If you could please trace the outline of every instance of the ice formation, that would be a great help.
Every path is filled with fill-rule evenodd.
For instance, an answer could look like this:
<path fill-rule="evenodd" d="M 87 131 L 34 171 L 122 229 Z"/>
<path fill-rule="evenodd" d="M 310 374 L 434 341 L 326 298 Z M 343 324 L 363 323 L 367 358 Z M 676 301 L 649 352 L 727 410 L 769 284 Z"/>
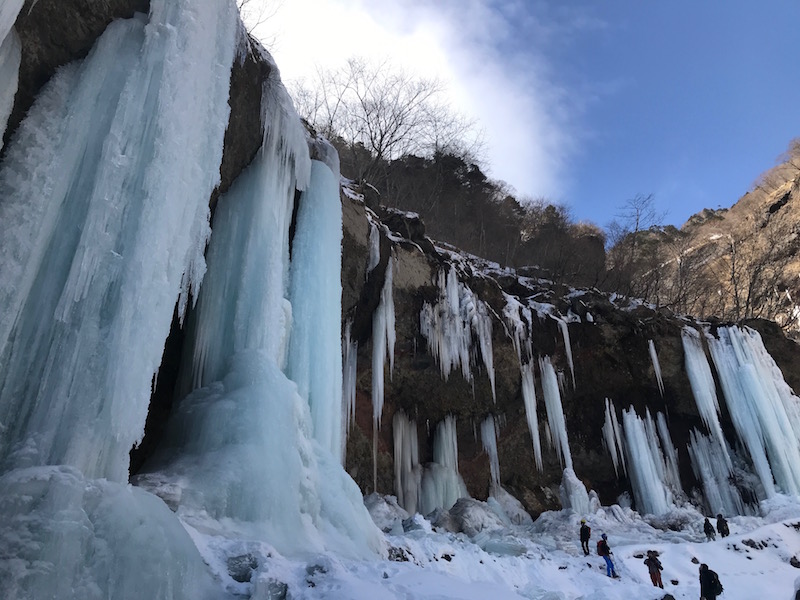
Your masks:
<path fill-rule="evenodd" d="M 800 495 L 800 401 L 785 382 L 779 368 L 764 347 L 760 335 L 750 328 L 728 327 L 717 329 L 718 339 L 709 334 L 707 338 L 713 361 L 717 371 L 730 415 L 740 441 L 746 447 L 767 498 L 779 491 L 793 495 Z"/>
<path fill-rule="evenodd" d="M 127 486 L 129 448 L 142 437 L 151 389 L 178 297 L 198 288 L 205 268 L 203 253 L 208 233 L 208 199 L 217 182 L 228 113 L 227 97 L 238 28 L 236 7 L 231 4 L 152 0 L 150 16 L 112 22 L 85 59 L 62 68 L 41 93 L 9 145 L 0 170 L 0 399 L 2 481 L 0 489 L 2 547 L 13 550 L 16 567 L 0 572 L 0 590 L 17 597 L 93 598 L 130 597 L 134 588 L 140 595 L 168 599 L 205 597 L 206 567 L 187 533 L 160 499 Z M 0 8 L 0 26 L 6 34 L 20 2 L 4 2 Z"/>
<path fill-rule="evenodd" d="M 500 474 L 499 459 L 497 445 L 497 434 L 495 420 L 492 415 L 488 415 L 481 424 L 480 428 L 482 444 L 489 458 L 491 480 L 493 485 L 500 485 Z"/>
<path fill-rule="evenodd" d="M 665 514 L 673 504 L 673 495 L 665 480 L 667 478 L 665 462 L 652 419 L 648 411 L 645 419 L 640 418 L 632 408 L 622 411 L 626 454 L 627 469 L 638 511 L 642 514 Z"/>
<path fill-rule="evenodd" d="M 456 425 L 454 416 L 448 416 L 437 425 L 434 437 L 433 462 L 425 465 L 420 492 L 419 505 L 420 512 L 425 515 L 429 514 L 438 507 L 448 511 L 460 497 L 469 497 L 465 484 L 458 471 L 458 453 Z"/>
<path fill-rule="evenodd" d="M 604 442 L 608 451 L 612 458 L 615 474 L 619 477 L 619 467 L 621 466 L 624 473 L 627 474 L 627 469 L 625 459 L 624 448 L 621 435 L 621 428 L 615 410 L 614 403 L 606 397 L 605 402 L 605 413 L 604 424 L 602 429 Z"/>
<path fill-rule="evenodd" d="M 13 26 L 17 16 L 25 0 L 5 0 L 0 7 L 0 82 L 3 82 L 0 86 L 0 151 L 3 147 L 3 139 L 8 119 L 12 110 L 15 96 L 17 90 L 19 69 L 21 57 L 21 47 L 19 38 Z"/>
<path fill-rule="evenodd" d="M 357 372 L 357 360 L 358 344 L 357 340 L 351 340 L 351 335 L 352 321 L 348 320 L 345 327 L 345 333 L 342 342 L 342 358 L 343 368 L 342 385 L 343 409 L 343 428 L 342 435 L 345 442 L 342 447 L 346 449 L 347 432 L 355 420 L 356 396 Z"/>
<path fill-rule="evenodd" d="M 664 397 L 664 387 L 660 365 L 654 342 L 652 340 L 648 340 L 649 352 L 654 371 L 656 377 L 659 390 L 661 396 Z"/>
<path fill-rule="evenodd" d="M 336 172 L 322 162 L 315 160 L 312 164 L 310 183 L 300 199 L 296 217 L 296 232 L 292 242 L 289 296 L 292 308 L 292 326 L 287 374 L 298 386 L 298 391 L 310 406 L 315 439 L 334 456 L 342 457 L 344 453 L 342 402 L 341 305 L 342 290 L 341 281 L 342 210 L 339 194 L 338 164 L 332 165 Z M 318 141 L 317 146 L 328 144 Z"/>
<path fill-rule="evenodd" d="M 531 435 L 534 454 L 534 460 L 538 470 L 542 471 L 543 467 L 541 443 L 538 423 L 537 402 L 535 387 L 533 361 L 521 366 L 521 382 L 523 399 L 529 431 Z"/>
<path fill-rule="evenodd" d="M 566 468 L 573 469 L 573 464 L 567 434 L 566 423 L 563 410 L 556 372 L 549 357 L 545 356 L 539 359 L 540 374 L 547 414 L 550 436 L 553 446 L 560 461 Z"/>
<path fill-rule="evenodd" d="M 380 263 L 380 233 L 377 224 L 371 219 L 369 223 L 370 230 L 369 235 L 369 249 L 368 261 L 366 269 L 367 275 Z"/>
<path fill-rule="evenodd" d="M 682 331 L 682 343 L 684 351 L 685 365 L 691 388 L 702 421 L 717 441 L 717 446 L 721 452 L 720 456 L 729 470 L 733 467 L 719 420 L 719 413 L 720 409 L 714 379 L 704 350 L 699 332 L 692 328 L 686 326 Z"/>
<path fill-rule="evenodd" d="M 310 161 L 305 133 L 275 68 L 265 85 L 264 141 L 258 155 L 219 201 L 208 251 L 208 271 L 189 325 L 185 370 L 194 390 L 180 402 L 171 419 L 160 452 L 148 467 L 147 482 L 156 488 L 162 482 L 180 481 L 181 492 L 176 501 L 185 521 L 197 529 L 220 536 L 235 534 L 264 539 L 283 554 L 332 550 L 352 556 L 364 556 L 381 550 L 380 534 L 369 519 L 358 488 L 341 467 L 341 344 L 339 332 L 340 307 L 332 298 L 339 293 L 339 244 L 341 229 L 337 177 L 326 162 Z M 288 246 L 295 189 L 304 189 L 300 202 L 291 260 Z M 307 276 L 314 279 L 318 291 L 311 293 L 297 281 Z M 297 313 L 308 323 L 293 322 L 291 298 L 297 305 Z M 299 385 L 284 374 L 284 368 L 298 377 Z M 325 277 L 319 271 L 335 271 Z"/>
<path fill-rule="evenodd" d="M 467 286 L 459 281 L 455 268 L 452 264 L 448 272 L 440 271 L 437 279 L 439 298 L 435 304 L 424 303 L 420 316 L 420 331 L 427 341 L 429 350 L 439 364 L 443 376 L 446 381 L 451 371 L 459 367 L 465 380 L 473 381 L 472 366 L 474 362 L 473 357 L 476 353 L 473 349 L 473 343 L 477 344 L 490 382 L 493 400 L 495 399 L 495 382 L 492 343 L 492 321 L 486 306 Z"/>
<path fill-rule="evenodd" d="M 198 11 L 183 2 L 153 2 L 149 23 L 142 17 L 112 22 L 85 60 L 63 68 L 41 94 L 7 150 L 0 176 L 0 238 L 4 247 L 0 257 L 0 420 L 6 428 L 0 444 L 0 456 L 6 467 L 54 464 L 72 465 L 87 477 L 126 482 L 129 449 L 142 435 L 154 375 L 160 363 L 164 340 L 169 332 L 176 298 L 199 284 L 205 268 L 203 253 L 208 233 L 208 198 L 218 180 L 223 138 L 228 116 L 227 94 L 237 32 L 235 8 L 221 2 Z"/>
<path fill-rule="evenodd" d="M 694 473 L 698 480 L 702 483 L 706 508 L 711 514 L 741 515 L 747 512 L 740 493 L 731 481 L 730 453 L 724 440 L 720 440 L 714 436 L 706 436 L 694 429 L 690 433 L 690 440 L 688 447 Z"/>
<path fill-rule="evenodd" d="M 570 370 L 573 387 L 575 387 L 575 376 L 573 358 L 569 333 L 567 322 L 561 318 L 555 318 L 560 328 L 565 346 L 565 352 Z"/>
<path fill-rule="evenodd" d="M 399 505 L 412 515 L 417 511 L 419 494 L 422 478 L 422 469 L 419 463 L 419 447 L 416 423 L 408 418 L 402 411 L 397 411 L 393 418 L 394 459 L 395 491 Z"/>
<path fill-rule="evenodd" d="M 391 257 L 387 264 L 380 302 L 373 315 L 372 354 L 372 396 L 374 427 L 379 430 L 382 413 L 384 398 L 384 382 L 385 362 L 388 354 L 390 375 L 393 370 L 395 337 L 395 319 L 393 293 L 393 261 Z"/>

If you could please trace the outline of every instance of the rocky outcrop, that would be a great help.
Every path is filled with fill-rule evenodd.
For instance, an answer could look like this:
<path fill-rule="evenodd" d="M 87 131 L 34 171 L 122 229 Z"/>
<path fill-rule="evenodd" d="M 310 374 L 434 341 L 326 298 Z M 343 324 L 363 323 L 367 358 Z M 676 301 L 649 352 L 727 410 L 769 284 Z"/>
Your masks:
<path fill-rule="evenodd" d="M 499 425 L 498 446 L 501 483 L 533 514 L 560 508 L 559 491 L 564 466 L 549 443 L 543 407 L 540 372 L 536 371 L 540 437 L 542 441 L 544 465 L 541 473 L 535 466 L 521 388 L 520 363 L 508 323 L 502 316 L 510 296 L 526 304 L 537 302 L 545 309 L 533 317 L 532 340 L 533 359 L 548 355 L 562 374 L 562 398 L 574 468 L 588 489 L 596 492 L 603 504 L 610 504 L 631 487 L 625 475 L 616 475 L 602 438 L 606 397 L 619 408 L 634 407 L 639 414 L 665 412 L 678 456 L 683 487 L 688 494 L 698 487 L 687 450 L 690 429 L 703 428 L 687 377 L 681 333 L 685 326 L 701 326 L 667 311 L 590 290 L 574 290 L 518 275 L 474 257 L 463 257 L 424 238 L 424 226 L 411 215 L 391 215 L 392 229 L 383 225 L 380 265 L 364 276 L 368 247 L 368 211 L 360 201 L 345 197 L 345 253 L 343 259 L 344 319 L 353 321 L 352 335 L 359 342 L 356 423 L 349 436 L 346 468 L 365 492 L 395 494 L 392 417 L 399 410 L 416 422 L 421 465 L 433 460 L 433 439 L 437 424 L 451 414 L 457 423 L 460 472 L 473 498 L 485 499 L 490 491 L 490 463 L 480 438 L 480 423 L 490 414 Z M 473 365 L 474 381 L 466 381 L 457 369 L 445 380 L 424 336 L 420 332 L 420 315 L 424 303 L 436 302 L 438 271 L 455 266 L 460 279 L 490 308 L 496 400 L 492 398 L 491 381 L 479 358 Z M 371 316 L 379 300 L 387 260 L 393 260 L 396 341 L 393 373 L 386 364 L 385 400 L 378 439 L 377 479 L 373 478 L 371 385 Z M 767 321 L 746 323 L 758 330 L 792 386 L 800 385 L 793 368 L 800 359 L 797 344 L 785 338 L 778 326 Z M 557 318 L 567 318 L 575 381 L 573 387 L 565 341 Z M 664 388 L 662 397 L 649 351 L 651 339 L 657 351 Z M 722 429 L 733 432 L 729 416 L 722 413 Z"/>

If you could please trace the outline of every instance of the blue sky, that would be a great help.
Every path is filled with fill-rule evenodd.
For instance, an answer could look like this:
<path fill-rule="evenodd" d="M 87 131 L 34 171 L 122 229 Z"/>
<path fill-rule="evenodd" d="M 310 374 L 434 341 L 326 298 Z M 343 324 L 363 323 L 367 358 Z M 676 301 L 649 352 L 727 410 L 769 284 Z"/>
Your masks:
<path fill-rule="evenodd" d="M 261 30 L 286 80 L 302 78 L 319 66 L 332 66 L 354 55 L 387 56 L 404 68 L 446 81 L 454 108 L 478 119 L 486 133 L 489 174 L 512 185 L 521 197 L 543 197 L 568 205 L 576 219 L 607 225 L 624 201 L 638 194 L 653 194 L 666 222 L 678 225 L 703 207 L 731 206 L 800 134 L 800 69 L 795 63 L 800 7 L 799 0 L 652 1 L 614 0 L 533 1 L 461 0 L 293 0 L 282 3 Z"/>

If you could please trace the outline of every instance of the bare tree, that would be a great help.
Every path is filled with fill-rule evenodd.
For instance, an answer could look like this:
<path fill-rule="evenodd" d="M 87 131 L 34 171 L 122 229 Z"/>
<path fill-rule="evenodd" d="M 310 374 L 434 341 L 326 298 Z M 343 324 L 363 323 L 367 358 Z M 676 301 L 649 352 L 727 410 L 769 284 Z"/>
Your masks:
<path fill-rule="evenodd" d="M 299 113 L 316 129 L 331 139 L 341 138 L 353 152 L 351 159 L 354 178 L 372 180 L 381 164 L 408 154 L 431 156 L 436 152 L 452 152 L 457 150 L 461 155 L 478 152 L 480 140 L 475 123 L 451 109 L 444 99 L 445 87 L 436 79 L 420 78 L 392 65 L 388 60 L 373 62 L 358 57 L 349 59 L 343 67 L 334 70 L 318 68 L 313 81 L 300 81 L 292 90 Z M 366 161 L 360 149 L 366 150 L 369 157 Z"/>

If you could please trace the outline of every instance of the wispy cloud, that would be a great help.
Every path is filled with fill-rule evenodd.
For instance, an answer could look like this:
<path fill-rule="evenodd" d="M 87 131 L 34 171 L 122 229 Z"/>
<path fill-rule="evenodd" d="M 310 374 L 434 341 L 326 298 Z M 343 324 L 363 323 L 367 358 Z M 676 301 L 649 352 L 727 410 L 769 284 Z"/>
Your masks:
<path fill-rule="evenodd" d="M 476 119 L 485 130 L 490 175 L 513 185 L 521 195 L 561 198 L 565 191 L 569 160 L 579 145 L 581 129 L 576 119 L 581 107 L 564 87 L 551 56 L 572 37 L 604 25 L 582 11 L 565 9 L 547 2 L 475 0 L 445 0 L 435 3 L 418 0 L 400 0 L 390 3 L 374 0 L 332 0 L 322 3 L 311 0 L 291 0 L 259 30 L 264 37 L 277 39 L 273 52 L 285 79 L 294 79 L 312 74 L 317 65 L 338 66 L 351 56 L 390 56 L 392 62 L 420 75 L 439 78 L 447 84 L 454 108 Z"/>

